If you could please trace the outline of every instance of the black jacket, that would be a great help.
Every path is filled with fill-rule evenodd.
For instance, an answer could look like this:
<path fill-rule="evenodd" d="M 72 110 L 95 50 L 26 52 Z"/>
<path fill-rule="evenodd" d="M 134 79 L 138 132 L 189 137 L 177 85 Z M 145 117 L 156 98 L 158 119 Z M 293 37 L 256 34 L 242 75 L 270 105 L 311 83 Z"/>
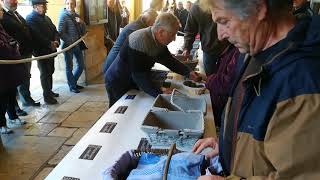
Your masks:
<path fill-rule="evenodd" d="M 16 13 L 17 17 L 18 15 L 19 21 L 17 18 L 13 13 L 14 12 L 8 12 L 4 11 L 3 20 L 2 18 L 1 23 L 5 31 L 12 37 L 19 42 L 19 51 L 22 57 L 32 56 L 33 47 L 32 38 L 30 30 L 25 20 L 20 14 Z"/>
<path fill-rule="evenodd" d="M 31 32 L 34 44 L 34 48 L 33 55 L 36 56 L 46 55 L 51 53 L 56 52 L 56 50 L 52 50 L 51 47 L 51 43 L 52 41 L 56 41 L 60 42 L 60 39 L 59 34 L 55 26 L 49 17 L 45 15 L 41 15 L 34 11 L 32 13 L 27 16 L 26 20 L 31 30 Z"/>
<path fill-rule="evenodd" d="M 189 52 L 192 48 L 193 43 L 195 40 L 195 38 L 198 33 L 200 34 L 200 37 L 202 49 L 205 53 L 213 54 L 217 54 L 217 55 L 221 54 L 224 49 L 228 46 L 228 43 L 219 41 L 217 35 L 217 25 L 213 21 L 210 13 L 205 12 L 200 8 L 198 3 L 195 3 L 190 10 L 184 31 L 186 33 L 184 37 L 185 42 L 184 43 L 184 49 L 187 49 Z"/>

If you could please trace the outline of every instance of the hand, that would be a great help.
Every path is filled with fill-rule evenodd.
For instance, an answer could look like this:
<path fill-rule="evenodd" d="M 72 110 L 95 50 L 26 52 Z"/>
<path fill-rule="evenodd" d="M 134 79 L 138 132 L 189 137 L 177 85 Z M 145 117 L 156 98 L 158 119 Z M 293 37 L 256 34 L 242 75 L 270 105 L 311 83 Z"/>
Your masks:
<path fill-rule="evenodd" d="M 52 41 L 51 44 L 51 48 L 52 50 L 56 50 L 58 48 L 59 44 L 57 41 Z"/>
<path fill-rule="evenodd" d="M 165 94 L 171 94 L 173 90 L 172 88 L 167 88 L 161 87 L 162 93 Z"/>
<path fill-rule="evenodd" d="M 226 178 L 219 176 L 212 175 L 210 176 L 201 176 L 197 179 L 200 180 L 225 180 Z"/>
<path fill-rule="evenodd" d="M 219 154 L 219 146 L 216 138 L 204 138 L 206 139 L 201 139 L 197 141 L 192 150 L 193 153 L 198 154 L 202 152 L 202 150 L 209 147 L 213 149 L 213 151 L 212 151 L 205 156 L 209 159 L 210 159 L 214 157 Z"/>
<path fill-rule="evenodd" d="M 200 82 L 202 79 L 202 78 L 199 73 L 195 72 L 196 71 L 191 71 L 189 75 L 189 78 L 194 81 L 196 82 Z"/>
<path fill-rule="evenodd" d="M 83 24 L 82 23 L 84 22 L 80 19 L 82 18 L 77 17 L 75 18 L 76 22 Z"/>
<path fill-rule="evenodd" d="M 189 57 L 190 56 L 190 52 L 188 50 L 184 50 L 182 54 L 184 56 Z"/>

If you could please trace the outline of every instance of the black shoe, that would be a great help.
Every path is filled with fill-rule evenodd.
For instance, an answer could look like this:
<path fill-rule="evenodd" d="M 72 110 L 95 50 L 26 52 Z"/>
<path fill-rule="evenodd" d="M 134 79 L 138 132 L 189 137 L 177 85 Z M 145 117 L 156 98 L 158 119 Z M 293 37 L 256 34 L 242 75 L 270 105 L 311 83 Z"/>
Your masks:
<path fill-rule="evenodd" d="M 52 97 L 59 97 L 59 94 L 57 93 L 51 92 Z"/>
<path fill-rule="evenodd" d="M 45 97 L 44 100 L 45 103 L 51 105 L 59 103 L 58 102 L 55 98 L 51 97 Z"/>
<path fill-rule="evenodd" d="M 70 89 L 71 92 L 76 93 L 80 93 L 80 90 L 76 89 Z"/>
<path fill-rule="evenodd" d="M 24 106 L 30 106 L 39 107 L 41 105 L 40 102 L 28 102 L 26 103 L 21 104 Z"/>
<path fill-rule="evenodd" d="M 76 85 L 76 88 L 79 89 L 84 89 L 84 87 L 79 85 Z"/>
<path fill-rule="evenodd" d="M 17 111 L 16 109 L 16 114 L 19 116 L 27 116 L 28 114 L 28 113 L 20 109 L 18 109 Z"/>

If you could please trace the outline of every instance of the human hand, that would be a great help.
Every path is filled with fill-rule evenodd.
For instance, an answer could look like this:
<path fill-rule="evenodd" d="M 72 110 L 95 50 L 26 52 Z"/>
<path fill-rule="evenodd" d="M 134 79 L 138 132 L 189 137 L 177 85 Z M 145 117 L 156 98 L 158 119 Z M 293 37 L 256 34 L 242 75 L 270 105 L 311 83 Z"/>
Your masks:
<path fill-rule="evenodd" d="M 162 87 L 161 89 L 163 94 L 171 94 L 173 90 L 172 88 L 166 88 Z"/>
<path fill-rule="evenodd" d="M 57 41 L 52 41 L 51 44 L 51 49 L 54 50 L 58 48 L 59 44 L 59 42 Z"/>
<path fill-rule="evenodd" d="M 206 154 L 206 156 L 209 160 L 210 159 L 214 157 L 219 154 L 219 146 L 216 138 L 204 138 L 206 139 L 201 139 L 197 141 L 192 150 L 193 153 L 197 154 L 201 153 L 204 149 L 209 147 L 213 149 L 210 153 Z"/>
<path fill-rule="evenodd" d="M 200 82 L 202 79 L 202 78 L 199 73 L 195 72 L 196 71 L 191 71 L 189 75 L 189 78 L 194 81 L 196 82 Z"/>
<path fill-rule="evenodd" d="M 77 17 L 75 18 L 76 22 L 77 22 L 82 24 L 83 22 L 81 18 Z"/>
<path fill-rule="evenodd" d="M 200 180 L 225 180 L 226 178 L 219 176 L 212 175 L 210 176 L 201 176 L 197 179 Z"/>
<path fill-rule="evenodd" d="M 184 50 L 182 54 L 184 56 L 189 57 L 190 56 L 190 52 L 188 50 Z"/>

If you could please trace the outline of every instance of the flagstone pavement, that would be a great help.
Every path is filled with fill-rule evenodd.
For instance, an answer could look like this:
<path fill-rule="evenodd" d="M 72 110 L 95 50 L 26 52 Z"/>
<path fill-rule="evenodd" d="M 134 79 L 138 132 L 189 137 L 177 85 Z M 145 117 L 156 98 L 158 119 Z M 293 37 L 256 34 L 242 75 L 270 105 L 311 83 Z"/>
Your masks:
<path fill-rule="evenodd" d="M 14 134 L 5 135 L 1 135 L 2 141 L 4 148 L 0 152 L 0 180 L 43 180 L 81 138 L 107 110 L 108 102 L 105 90 L 104 85 L 93 85 L 87 86 L 79 94 L 71 93 L 66 85 L 55 85 L 54 92 L 61 94 L 57 99 L 60 104 L 54 105 L 45 105 L 41 96 L 41 88 L 32 92 L 32 96 L 37 100 L 41 102 L 41 107 L 36 108 L 30 107 L 23 109 L 28 112 L 28 116 L 19 118 L 26 120 L 28 124 L 21 126 L 13 125 L 9 123 L 8 126 L 14 130 Z"/>

